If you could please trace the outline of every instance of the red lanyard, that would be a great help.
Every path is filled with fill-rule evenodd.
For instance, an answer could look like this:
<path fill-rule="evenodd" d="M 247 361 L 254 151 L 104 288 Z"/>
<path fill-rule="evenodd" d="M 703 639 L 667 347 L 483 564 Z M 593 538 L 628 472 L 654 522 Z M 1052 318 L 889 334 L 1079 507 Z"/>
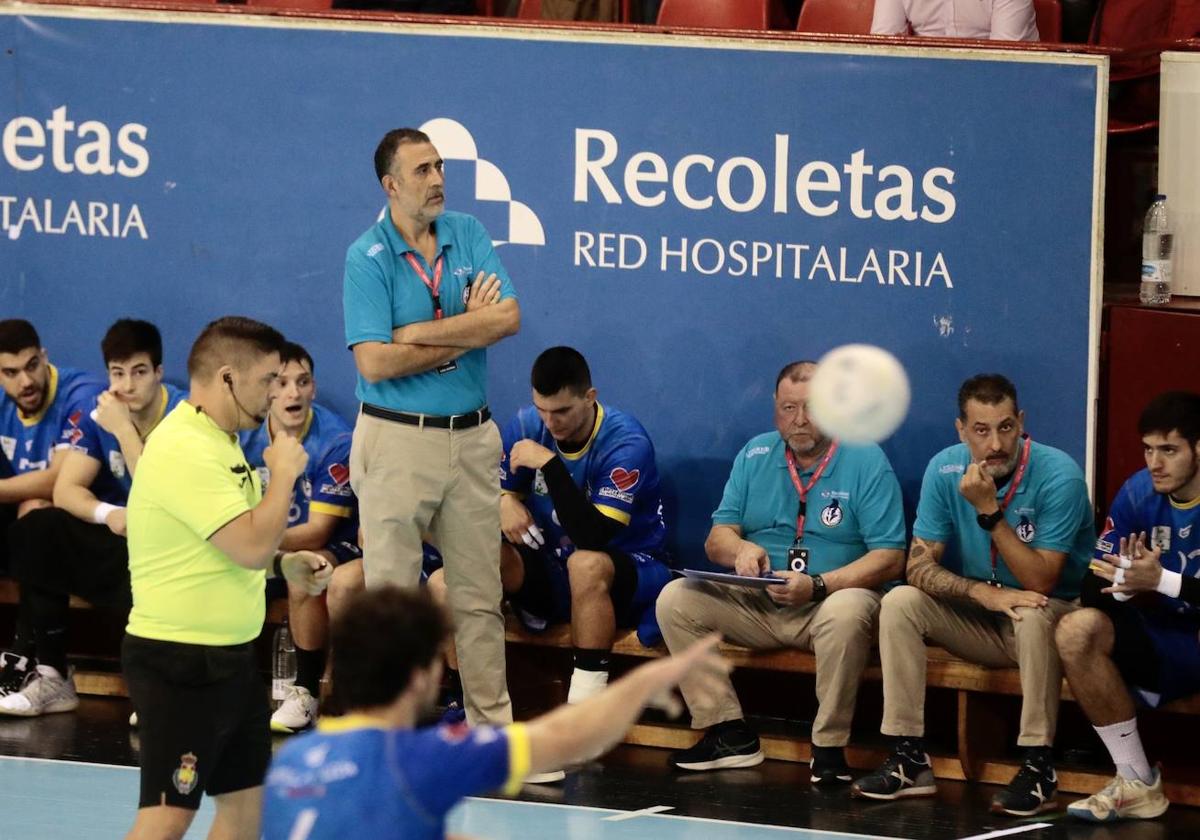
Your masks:
<path fill-rule="evenodd" d="M 1032 442 L 1032 438 L 1026 436 L 1019 461 L 1017 467 L 1009 484 L 1009 488 L 999 506 L 1001 512 L 1005 511 L 1015 494 L 1022 480 L 1028 464 Z M 993 540 L 990 540 L 990 549 L 991 569 L 992 575 L 991 582 L 998 585 L 997 568 L 998 550 Z"/>
<path fill-rule="evenodd" d="M 430 292 L 434 307 L 434 320 L 441 319 L 443 315 L 440 299 L 440 286 L 442 277 L 444 261 L 444 255 L 440 255 L 435 263 L 433 280 L 431 281 L 419 262 L 411 251 L 405 254 L 412 268 Z"/>
<path fill-rule="evenodd" d="M 806 519 L 807 497 L 808 493 L 820 478 L 838 448 L 838 441 L 833 441 L 819 465 L 813 473 L 807 484 L 802 484 L 797 469 L 795 457 L 790 447 L 786 448 L 786 460 L 791 479 L 799 495 L 800 501 L 797 519 L 797 529 L 796 544 L 802 541 Z"/>

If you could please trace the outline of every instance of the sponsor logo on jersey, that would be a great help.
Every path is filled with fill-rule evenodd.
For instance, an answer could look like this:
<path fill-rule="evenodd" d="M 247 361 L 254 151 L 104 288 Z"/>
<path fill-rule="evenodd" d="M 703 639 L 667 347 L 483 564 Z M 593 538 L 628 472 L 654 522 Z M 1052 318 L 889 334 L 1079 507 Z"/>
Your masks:
<path fill-rule="evenodd" d="M 1016 532 L 1019 538 L 1025 543 L 1030 543 L 1036 535 L 1036 528 L 1035 524 L 1023 515 L 1016 528 Z"/>
<path fill-rule="evenodd" d="M 598 493 L 600 497 L 618 500 L 627 504 L 632 504 L 634 500 L 633 494 L 624 492 L 612 487 L 605 486 L 600 489 Z"/>
<path fill-rule="evenodd" d="M 628 492 L 638 483 L 640 476 L 640 469 L 627 470 L 622 467 L 617 467 L 610 472 L 609 477 L 614 486 L 619 490 L 623 492 Z"/>
<path fill-rule="evenodd" d="M 1179 537 L 1182 539 L 1186 539 L 1190 536 L 1192 529 L 1192 525 L 1190 524 L 1185 526 L 1184 526 L 1179 529 Z"/>
<path fill-rule="evenodd" d="M 377 254 L 383 251 L 385 246 L 379 243 L 377 243 L 369 248 L 366 253 L 366 257 L 373 257 Z"/>
<path fill-rule="evenodd" d="M 320 486 L 320 494 L 327 496 L 335 496 L 345 498 L 353 498 L 353 489 L 347 485 L 338 486 L 337 485 L 324 484 Z"/>
<path fill-rule="evenodd" d="M 324 743 L 304 752 L 303 760 L 306 765 L 311 768 L 315 768 L 324 763 L 331 745 L 328 743 Z"/>
<path fill-rule="evenodd" d="M 1165 551 L 1170 549 L 1171 545 L 1171 528 L 1168 526 L 1156 526 L 1152 529 L 1151 536 L 1151 548 Z"/>
<path fill-rule="evenodd" d="M 834 528 L 841 524 L 843 517 L 843 511 L 838 500 L 835 498 L 821 511 L 821 522 L 827 527 Z"/>
<path fill-rule="evenodd" d="M 535 473 L 533 485 L 533 490 L 534 494 L 543 496 L 548 495 L 548 488 L 541 470 L 537 470 Z"/>
<path fill-rule="evenodd" d="M 17 442 L 15 438 L 4 436 L 0 436 L 0 448 L 2 448 L 5 455 L 10 461 L 15 458 L 16 446 Z"/>
<path fill-rule="evenodd" d="M 126 464 L 123 455 L 120 451 L 113 450 L 108 452 L 109 458 L 109 469 L 113 476 L 119 479 L 125 477 L 126 473 Z"/>
<path fill-rule="evenodd" d="M 942 474 L 963 473 L 965 470 L 965 466 L 961 464 L 944 464 L 939 469 L 939 473 Z"/>
<path fill-rule="evenodd" d="M 746 458 L 748 460 L 761 455 L 770 454 L 771 448 L 767 446 L 756 446 L 747 451 Z"/>
<path fill-rule="evenodd" d="M 451 744 L 455 744 L 462 743 L 471 733 L 471 728 L 464 720 L 463 722 L 438 726 L 437 731 L 438 736 L 444 741 Z"/>
<path fill-rule="evenodd" d="M 340 463 L 334 463 L 329 466 L 327 471 L 330 477 L 336 485 L 340 486 L 348 483 L 350 478 L 350 472 L 347 465 Z"/>

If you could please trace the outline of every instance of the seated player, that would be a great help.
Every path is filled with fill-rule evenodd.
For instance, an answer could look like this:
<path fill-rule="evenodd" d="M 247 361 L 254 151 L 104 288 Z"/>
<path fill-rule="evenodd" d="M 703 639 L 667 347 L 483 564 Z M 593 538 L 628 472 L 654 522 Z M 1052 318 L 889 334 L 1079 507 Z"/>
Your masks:
<path fill-rule="evenodd" d="M 581 702 L 607 685 L 610 652 L 617 627 L 637 627 L 644 643 L 655 644 L 658 635 L 654 620 L 654 600 L 670 577 L 654 447 L 641 423 L 622 410 L 599 404 L 585 357 L 570 347 L 551 347 L 536 359 L 532 369 L 533 405 L 522 409 L 503 430 L 504 455 L 501 464 L 501 580 L 516 611 L 533 630 L 544 629 L 547 624 L 571 621 L 575 665 L 567 702 Z M 444 584 L 441 572 L 430 578 L 436 594 Z"/>
<path fill-rule="evenodd" d="M 241 444 L 248 463 L 259 470 L 265 489 L 271 479 L 262 455 L 276 434 L 285 434 L 299 439 L 309 456 L 304 474 L 295 482 L 288 522 L 280 547 L 282 551 L 310 550 L 320 554 L 335 567 L 360 560 L 362 553 L 357 543 L 358 527 L 357 503 L 349 482 L 349 455 L 352 431 L 347 423 L 333 411 L 315 402 L 316 390 L 313 360 L 306 350 L 296 343 L 286 342 L 281 355 L 283 363 L 266 421 L 257 429 L 241 434 Z M 327 633 L 329 616 L 324 594 L 312 597 L 301 587 L 288 583 L 290 625 L 296 651 L 296 680 L 270 719 L 273 731 L 291 733 L 311 725 L 317 715 L 320 681 L 325 670 Z"/>
<path fill-rule="evenodd" d="M 772 572 L 788 582 L 764 591 L 695 580 L 675 580 L 664 589 L 658 601 L 658 618 L 669 649 L 677 654 L 715 630 L 730 642 L 758 649 L 794 647 L 815 652 L 817 664 L 816 692 L 819 705 L 812 731 L 811 782 L 822 786 L 851 781 L 844 754 L 862 673 L 870 654 L 883 586 L 899 576 L 906 539 L 900 486 L 883 451 L 876 445 L 850 446 L 831 439 L 813 424 L 806 407 L 814 362 L 793 362 L 778 372 L 774 394 L 775 431 L 753 437 L 737 455 L 705 546 L 710 562 L 748 577 Z M 695 729 L 707 731 L 693 747 L 672 754 L 670 762 L 680 769 L 696 771 L 757 765 L 763 760 L 758 737 L 747 725 L 732 684 L 727 679 L 707 703 L 687 680 L 682 686 Z"/>
<path fill-rule="evenodd" d="M 1116 764 L 1117 775 L 1096 794 L 1068 806 L 1069 815 L 1096 822 L 1156 818 L 1168 808 L 1160 768 L 1151 768 L 1138 733 L 1135 702 L 1151 707 L 1200 692 L 1200 504 L 1200 393 L 1168 392 L 1153 399 L 1144 410 L 1138 423 L 1147 467 L 1125 481 L 1112 503 L 1105 528 L 1098 542 L 1092 576 L 1085 580 L 1082 609 L 1061 619 L 1055 638 L 1071 690 Z"/>
<path fill-rule="evenodd" d="M 73 710 L 78 704 L 74 683 L 67 666 L 66 636 L 70 594 L 77 595 L 120 618 L 124 624 L 132 604 L 125 532 L 125 504 L 144 442 L 165 414 L 185 396 L 180 390 L 162 383 L 162 343 L 158 328 L 146 321 L 123 319 L 111 325 L 100 345 L 109 377 L 109 389 L 71 412 L 62 430 L 61 443 L 67 448 L 55 454 L 59 467 L 53 494 L 55 506 L 34 510 L 12 526 L 14 575 L 20 584 L 20 610 L 30 618 L 38 667 L 29 671 L 21 689 L 0 698 L 1 714 L 28 716 Z"/>
<path fill-rule="evenodd" d="M 359 835 L 378 840 L 442 840 L 447 812 L 463 798 L 503 787 L 513 792 L 528 773 L 589 760 L 616 744 L 648 704 L 679 712 L 679 704 L 671 692 L 685 673 L 702 689 L 708 676 L 728 672 L 728 663 L 715 653 L 715 636 L 681 655 L 657 660 L 641 666 L 582 704 L 563 706 L 539 718 L 498 729 L 457 724 L 414 730 L 414 725 L 436 696 L 442 667 L 440 653 L 450 634 L 445 612 L 424 593 L 387 585 L 357 593 L 331 625 L 333 695 L 349 712 L 344 718 L 322 718 L 317 731 L 294 739 L 277 751 L 267 776 L 262 827 L 264 840 L 330 840 Z"/>
<path fill-rule="evenodd" d="M 0 401 L 0 446 L 4 457 L 0 459 L 0 524 L 8 525 L 31 510 L 50 506 L 55 482 L 61 462 L 54 452 L 64 445 L 60 440 L 65 418 L 79 406 L 86 406 L 106 387 L 103 379 L 90 373 L 52 365 L 35 329 L 29 322 L 21 319 L 0 320 L 0 382 L 5 396 Z M 31 667 L 34 650 L 34 639 L 27 614 L 19 613 L 12 649 L 0 655 L 0 697 L 21 689 Z M 0 538 L 0 574 L 9 573 L 8 540 Z"/>

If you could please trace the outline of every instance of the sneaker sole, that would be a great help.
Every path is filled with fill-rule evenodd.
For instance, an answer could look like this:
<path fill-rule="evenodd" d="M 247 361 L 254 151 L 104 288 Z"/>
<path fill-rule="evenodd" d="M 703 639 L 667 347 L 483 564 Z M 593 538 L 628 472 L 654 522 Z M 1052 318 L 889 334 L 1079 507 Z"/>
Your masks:
<path fill-rule="evenodd" d="M 852 775 L 845 775 L 820 776 L 814 775 L 810 776 L 810 783 L 819 786 L 832 786 L 852 783 L 853 779 Z"/>
<path fill-rule="evenodd" d="M 1114 812 L 1110 812 L 1109 816 L 1102 818 L 1097 816 L 1087 809 L 1080 809 L 1076 810 L 1069 807 L 1065 810 L 1069 816 L 1089 822 L 1101 824 L 1117 822 L 1124 820 L 1135 819 L 1149 820 L 1162 816 L 1169 809 L 1169 802 L 1165 802 L 1161 809 L 1151 813 L 1141 814 L 1118 814 Z"/>
<path fill-rule="evenodd" d="M 997 803 L 993 802 L 990 806 L 990 812 L 994 814 L 1011 816 L 1016 817 L 1028 817 L 1051 811 L 1058 810 L 1060 806 L 1057 800 L 1052 799 L 1046 801 L 1036 808 L 1031 810 L 1021 810 L 1007 809 Z"/>
<path fill-rule="evenodd" d="M 936 786 L 930 785 L 929 786 L 911 787 L 903 788 L 892 794 L 884 794 L 869 792 L 856 787 L 851 788 L 852 797 L 891 801 L 896 799 L 914 797 L 932 796 L 936 794 L 937 790 Z"/>
<path fill-rule="evenodd" d="M 550 784 L 564 781 L 566 776 L 565 770 L 549 771 L 544 773 L 532 774 L 524 779 L 524 784 Z"/>
<path fill-rule="evenodd" d="M 7 709 L 0 706 L 0 714 L 21 717 L 35 717 L 47 714 L 61 713 L 73 711 L 78 708 L 79 702 L 77 698 L 73 700 L 59 701 L 48 704 L 42 709 L 31 708 L 23 710 Z"/>
<path fill-rule="evenodd" d="M 289 726 L 283 723 L 272 720 L 270 723 L 270 731 L 280 734 L 294 734 L 298 732 L 309 728 L 313 725 L 312 722 L 307 723 L 302 726 L 294 727 Z"/>
<path fill-rule="evenodd" d="M 762 763 L 764 759 L 764 754 L 760 750 L 750 755 L 742 755 L 728 756 L 704 762 L 673 762 L 674 766 L 682 770 L 695 771 L 705 771 L 721 769 L 742 768 L 756 766 Z"/>

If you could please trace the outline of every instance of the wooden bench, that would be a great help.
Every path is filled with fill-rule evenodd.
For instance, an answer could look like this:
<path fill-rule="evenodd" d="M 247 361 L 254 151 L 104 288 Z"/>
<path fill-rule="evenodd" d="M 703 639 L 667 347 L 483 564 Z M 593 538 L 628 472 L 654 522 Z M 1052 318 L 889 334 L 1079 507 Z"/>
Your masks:
<path fill-rule="evenodd" d="M 994 701 L 998 697 L 1020 697 L 1019 670 L 988 668 L 963 661 L 941 648 L 928 648 L 927 685 L 932 689 L 954 691 L 957 711 L 957 754 L 932 756 L 934 773 L 939 778 L 1007 784 L 1020 765 L 1006 755 L 1006 716 Z M 740 669 L 815 675 L 815 655 L 794 649 L 758 651 L 724 643 L 720 650 Z M 678 749 L 689 747 L 698 739 L 694 731 L 681 725 L 641 722 L 627 736 L 626 743 Z M 569 625 L 554 626 L 539 634 L 529 633 L 510 616 L 505 632 L 510 648 L 571 648 Z M 1060 789 L 1069 793 L 1093 793 L 1113 775 L 1110 767 L 1094 770 L 1058 769 Z M 811 757 L 811 744 L 796 738 L 766 735 L 760 737 L 764 753 L 770 758 L 806 763 Z M 1175 778 L 1167 774 L 1167 795 L 1175 803 L 1200 806 L 1200 778 Z M 634 632 L 621 632 L 612 650 L 619 657 L 646 659 L 666 655 L 665 647 L 647 648 L 641 645 Z M 885 750 L 852 746 L 846 751 L 849 764 L 860 769 L 875 768 L 886 756 Z M 1200 716 L 1200 695 L 1166 705 L 1159 711 Z M 864 672 L 864 681 L 882 682 L 882 673 L 876 657 Z M 1075 702 L 1065 679 L 1061 693 L 1065 701 Z"/>

